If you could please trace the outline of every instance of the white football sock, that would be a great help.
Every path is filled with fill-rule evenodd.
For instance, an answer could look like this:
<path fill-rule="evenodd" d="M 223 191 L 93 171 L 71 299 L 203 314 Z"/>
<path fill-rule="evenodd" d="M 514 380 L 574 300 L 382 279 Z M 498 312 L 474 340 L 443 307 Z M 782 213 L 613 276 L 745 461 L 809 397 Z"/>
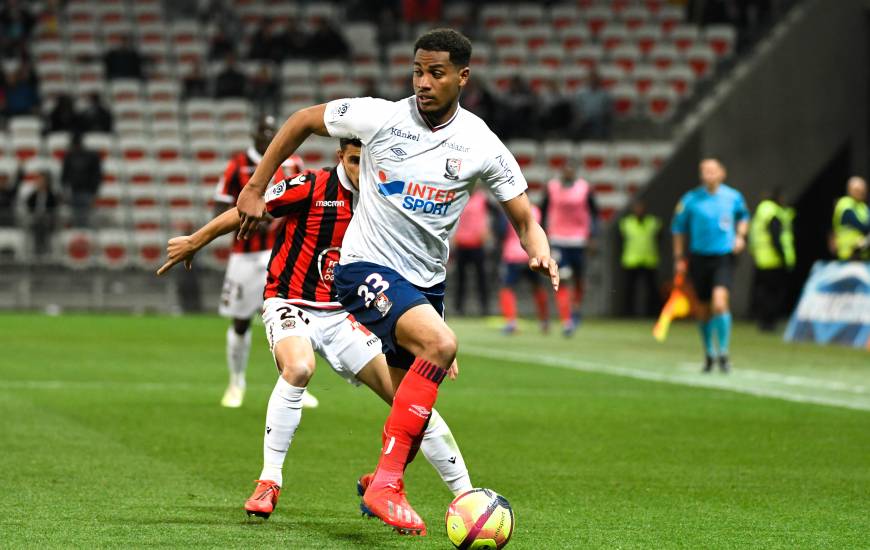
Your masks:
<path fill-rule="evenodd" d="M 248 330 L 243 336 L 236 333 L 232 326 L 227 329 L 226 340 L 226 352 L 227 360 L 230 376 L 230 384 L 236 385 L 243 389 L 246 385 L 245 373 L 247 366 L 251 343 L 251 330 Z"/>
<path fill-rule="evenodd" d="M 282 484 L 282 468 L 292 439 L 301 419 L 302 411 L 302 394 L 306 388 L 293 386 L 279 376 L 268 403 L 263 451 L 264 457 L 264 466 L 259 479 L 275 481 L 278 485 Z"/>
<path fill-rule="evenodd" d="M 449 427 L 437 411 L 433 407 L 421 445 L 421 450 L 426 458 L 438 472 L 440 476 L 450 490 L 456 495 L 460 494 L 473 488 L 470 479 L 467 468 L 458 446 L 451 432 Z"/>

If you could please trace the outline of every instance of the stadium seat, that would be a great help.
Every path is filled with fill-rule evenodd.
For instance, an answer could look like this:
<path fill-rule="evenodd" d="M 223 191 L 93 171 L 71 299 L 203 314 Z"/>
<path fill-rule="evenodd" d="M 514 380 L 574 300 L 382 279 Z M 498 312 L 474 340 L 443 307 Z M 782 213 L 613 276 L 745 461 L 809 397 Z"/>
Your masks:
<path fill-rule="evenodd" d="M 0 227 L 0 264 L 8 266 L 8 265 L 18 263 L 24 263 L 29 259 L 28 255 L 27 236 L 24 229 L 20 228 L 4 227 Z"/>
<path fill-rule="evenodd" d="M 548 180 L 551 170 L 550 168 L 538 165 L 531 165 L 523 169 L 523 174 L 529 186 L 529 190 L 539 190 L 543 188 Z"/>
<path fill-rule="evenodd" d="M 558 169 L 568 164 L 571 160 L 573 146 L 572 142 L 565 140 L 552 140 L 544 142 L 542 152 L 545 162 L 549 167 Z"/>
<path fill-rule="evenodd" d="M 215 139 L 197 139 L 190 142 L 190 148 L 194 158 L 198 161 L 209 161 L 221 158 L 222 147 L 220 142 Z"/>
<path fill-rule="evenodd" d="M 134 30 L 130 22 L 126 20 L 120 20 L 105 23 L 100 26 L 100 33 L 104 47 L 108 48 L 122 43 L 124 38 L 132 35 Z M 141 44 L 140 51 L 141 53 Z"/>
<path fill-rule="evenodd" d="M 480 8 L 479 19 L 484 28 L 489 29 L 495 28 L 504 25 L 512 19 L 511 6 L 504 4 L 485 4 Z"/>
<path fill-rule="evenodd" d="M 315 70 L 315 77 L 321 86 L 335 83 L 342 82 L 347 78 L 350 73 L 350 68 L 347 63 L 336 61 L 328 61 L 319 63 L 314 66 Z"/>
<path fill-rule="evenodd" d="M 184 135 L 185 135 L 180 122 L 178 119 L 161 119 L 152 121 L 150 131 L 150 135 L 154 140 L 166 139 L 181 140 Z"/>
<path fill-rule="evenodd" d="M 593 38 L 588 28 L 576 25 L 570 25 L 561 28 L 557 33 L 559 44 L 564 50 L 572 50 L 592 43 Z"/>
<path fill-rule="evenodd" d="M 657 169 L 661 167 L 665 163 L 672 153 L 674 149 L 674 145 L 671 142 L 664 141 L 660 142 L 654 142 L 647 145 L 647 155 L 652 166 Z"/>
<path fill-rule="evenodd" d="M 66 7 L 66 14 L 69 24 L 82 23 L 95 24 L 97 12 L 94 8 L 94 5 L 86 2 L 70 2 Z"/>
<path fill-rule="evenodd" d="M 489 34 L 490 41 L 498 52 L 501 48 L 520 45 L 522 42 L 521 38 L 522 30 L 517 25 L 501 25 L 490 29 Z"/>
<path fill-rule="evenodd" d="M 251 140 L 250 136 L 243 136 L 241 137 L 225 138 L 220 141 L 221 149 L 221 158 L 228 158 L 236 154 L 246 151 L 251 144 Z"/>
<path fill-rule="evenodd" d="M 223 99 L 218 102 L 218 116 L 221 121 L 242 120 L 249 118 L 250 114 L 250 109 L 248 101 L 241 99 Z"/>
<path fill-rule="evenodd" d="M 557 73 L 557 69 L 543 64 L 531 64 L 521 69 L 520 73 L 529 85 L 533 91 L 537 93 L 546 88 L 547 84 L 555 79 Z"/>
<path fill-rule="evenodd" d="M 233 235 L 226 235 L 209 243 L 197 256 L 205 267 L 217 270 L 224 270 L 226 266 L 232 248 L 233 240 Z"/>
<path fill-rule="evenodd" d="M 204 61 L 207 57 L 207 48 L 204 42 L 193 41 L 189 42 L 174 42 L 173 49 L 176 60 L 195 63 L 199 61 Z M 221 61 L 221 67 L 223 64 Z"/>
<path fill-rule="evenodd" d="M 223 175 L 227 164 L 225 160 L 215 159 L 216 160 L 202 162 L 198 161 L 194 164 L 195 168 L 195 174 L 198 186 L 205 189 L 212 194 L 220 179 Z"/>
<path fill-rule="evenodd" d="M 665 71 L 665 82 L 677 93 L 680 98 L 684 98 L 691 95 L 696 76 L 694 71 L 689 66 L 682 64 L 676 64 Z"/>
<path fill-rule="evenodd" d="M 189 234 L 194 231 L 212 218 L 203 215 L 203 208 L 200 206 L 192 206 L 190 207 L 181 207 L 171 208 L 168 212 L 168 230 L 173 234 Z"/>
<path fill-rule="evenodd" d="M 124 169 L 125 182 L 131 186 L 152 187 L 157 181 L 157 164 L 150 160 L 125 160 L 123 165 Z"/>
<path fill-rule="evenodd" d="M 161 206 L 133 206 L 127 209 L 128 216 L 133 229 L 136 231 L 153 231 L 162 230 L 165 225 L 165 211 Z"/>
<path fill-rule="evenodd" d="M 32 49 L 34 58 L 37 62 L 37 70 L 39 73 L 39 66 L 46 63 L 61 62 L 65 56 L 65 48 L 63 42 L 56 40 L 38 40 L 33 43 Z"/>
<path fill-rule="evenodd" d="M 551 6 L 549 12 L 549 18 L 552 25 L 555 29 L 563 29 L 577 26 L 576 24 L 580 18 L 577 5 L 559 3 Z"/>
<path fill-rule="evenodd" d="M 610 166 L 610 145 L 605 142 L 600 142 L 588 141 L 580 143 L 577 149 L 577 158 L 580 167 L 585 173 L 589 173 L 603 169 Z"/>
<path fill-rule="evenodd" d="M 102 184 L 101 188 L 109 186 L 122 185 L 126 183 L 122 160 L 110 157 L 104 159 L 102 163 Z"/>
<path fill-rule="evenodd" d="M 611 193 L 618 190 L 622 176 L 619 172 L 611 168 L 603 168 L 589 173 L 585 179 L 589 182 L 596 194 L 596 198 L 601 195 Z"/>
<path fill-rule="evenodd" d="M 73 269 L 85 269 L 93 266 L 95 262 L 95 251 L 96 247 L 94 235 L 91 231 L 75 229 L 71 230 L 61 230 L 58 234 L 57 240 L 58 244 L 58 249 L 62 250 L 61 260 L 64 266 Z"/>
<path fill-rule="evenodd" d="M 560 67 L 565 59 L 565 51 L 561 46 L 555 45 L 546 45 L 539 48 L 535 51 L 535 55 L 536 63 L 542 65 L 554 68 Z"/>
<path fill-rule="evenodd" d="M 315 2 L 305 5 L 302 11 L 302 18 L 309 24 L 313 24 L 316 19 L 329 20 L 335 20 L 339 17 L 339 12 L 334 4 L 326 2 Z"/>
<path fill-rule="evenodd" d="M 174 81 L 159 82 L 151 81 L 148 83 L 146 95 L 150 102 L 168 102 L 177 103 L 181 94 L 180 87 L 178 83 Z"/>
<path fill-rule="evenodd" d="M 634 86 L 628 83 L 615 85 L 610 93 L 613 99 L 613 108 L 617 117 L 622 119 L 634 117 L 637 113 L 639 109 L 640 94 Z"/>
<path fill-rule="evenodd" d="M 699 44 L 688 49 L 685 56 L 686 60 L 698 79 L 703 79 L 709 76 L 713 70 L 715 62 L 715 55 L 711 47 L 706 44 Z"/>
<path fill-rule="evenodd" d="M 684 12 L 684 8 L 676 5 L 663 5 L 656 14 L 656 19 L 660 27 L 666 35 L 670 33 L 672 29 L 683 22 Z"/>
<path fill-rule="evenodd" d="M 294 60 L 283 62 L 280 69 L 280 77 L 283 83 L 288 83 L 292 82 L 307 83 L 313 78 L 313 64 L 308 61 Z"/>
<path fill-rule="evenodd" d="M 135 120 L 144 122 L 146 119 L 146 107 L 144 103 L 140 101 L 130 101 L 118 104 L 112 106 L 116 122 L 117 121 L 131 121 Z"/>
<path fill-rule="evenodd" d="M 228 121 L 220 125 L 221 135 L 225 138 L 242 138 L 249 139 L 253 131 L 251 121 L 247 119 L 239 120 Z"/>
<path fill-rule="evenodd" d="M 607 193 L 602 193 L 596 196 L 596 201 L 599 207 L 601 219 L 607 222 L 612 220 L 629 204 L 628 195 L 624 192 L 618 191 Z"/>
<path fill-rule="evenodd" d="M 620 13 L 619 18 L 625 26 L 628 29 L 634 33 L 644 25 L 649 19 L 648 12 L 644 7 L 636 5 L 628 6 Z"/>
<path fill-rule="evenodd" d="M 62 160 L 65 155 L 70 143 L 70 136 L 69 132 L 52 132 L 46 138 L 46 143 L 49 154 L 57 160 Z"/>
<path fill-rule="evenodd" d="M 8 157 L 15 156 L 11 148 L 11 144 L 10 137 L 4 131 L 0 130 L 0 163 L 4 162 L 4 157 L 10 156 Z"/>
<path fill-rule="evenodd" d="M 60 59 L 59 61 L 46 61 L 37 63 L 35 68 L 41 84 L 49 82 L 58 82 L 69 83 L 72 79 L 73 73 L 70 69 L 70 65 Z"/>
<path fill-rule="evenodd" d="M 651 87 L 661 80 L 661 71 L 652 65 L 646 64 L 638 64 L 632 72 L 631 78 L 637 91 L 642 95 L 647 93 Z"/>
<path fill-rule="evenodd" d="M 77 63 L 73 65 L 76 80 L 80 83 L 83 82 L 97 82 L 102 83 L 105 81 L 104 72 L 104 66 L 102 63 L 92 62 L 87 62 L 85 63 Z"/>
<path fill-rule="evenodd" d="M 120 120 L 116 119 L 113 126 L 116 134 L 120 137 L 139 137 L 148 135 L 149 131 L 144 116 L 137 119 L 126 119 Z M 113 142 L 116 141 L 113 136 Z"/>
<path fill-rule="evenodd" d="M 538 158 L 538 144 L 536 140 L 528 139 L 515 139 L 509 141 L 506 145 L 508 149 L 514 156 L 521 168 L 525 168 L 535 163 Z"/>
<path fill-rule="evenodd" d="M 645 25 L 634 31 L 635 42 L 643 55 L 648 55 L 657 44 L 663 41 L 663 34 L 660 27 L 652 25 Z"/>
<path fill-rule="evenodd" d="M 640 62 L 642 57 L 642 54 L 639 48 L 633 44 L 624 44 L 611 50 L 610 55 L 611 61 L 622 67 L 625 73 L 631 73 Z"/>
<path fill-rule="evenodd" d="M 601 85 L 606 89 L 610 90 L 626 77 L 626 72 L 622 67 L 613 63 L 603 63 L 597 69 L 597 73 L 600 78 Z"/>
<path fill-rule="evenodd" d="M 196 203 L 197 195 L 195 187 L 182 185 L 172 185 L 163 188 L 164 200 L 169 209 L 180 208 L 187 208 L 194 207 Z"/>
<path fill-rule="evenodd" d="M 138 137 L 131 136 L 127 137 L 122 137 L 119 141 L 119 150 L 121 157 L 128 161 L 134 161 L 146 159 L 151 159 L 153 152 L 153 144 L 150 140 L 143 137 Z"/>
<path fill-rule="evenodd" d="M 586 44 L 588 45 L 581 46 L 573 50 L 568 54 L 572 64 L 585 66 L 591 69 L 595 69 L 599 63 L 604 59 L 604 52 L 603 47 L 597 44 Z"/>
<path fill-rule="evenodd" d="M 405 42 L 391 43 L 387 48 L 387 59 L 389 64 L 394 65 L 402 65 L 409 68 L 413 65 L 413 43 Z"/>
<path fill-rule="evenodd" d="M 580 65 L 580 66 L 575 65 L 560 68 L 558 72 L 562 79 L 562 85 L 566 93 L 572 93 L 576 91 L 587 84 L 590 71 L 588 67 Z"/>
<path fill-rule="evenodd" d="M 633 196 L 639 191 L 645 188 L 652 176 L 653 171 L 645 168 L 635 168 L 624 172 L 623 171 L 621 185 L 622 189 L 627 193 L 629 197 Z"/>
<path fill-rule="evenodd" d="M 97 262 L 99 266 L 108 269 L 122 269 L 128 267 L 131 263 L 130 244 L 128 241 L 128 234 L 125 230 L 117 229 L 100 230 L 97 234 Z"/>
<path fill-rule="evenodd" d="M 674 64 L 679 57 L 679 53 L 675 46 L 668 44 L 664 44 L 660 43 L 653 47 L 649 55 L 649 59 L 659 70 L 664 70 Z"/>
<path fill-rule="evenodd" d="M 670 38 L 671 42 L 681 54 L 686 54 L 684 53 L 699 42 L 700 33 L 699 29 L 696 25 L 684 24 L 680 24 L 673 28 L 670 33 Z"/>
<path fill-rule="evenodd" d="M 158 167 L 158 177 L 159 181 L 168 186 L 196 186 L 197 182 L 196 170 L 196 164 L 182 160 L 177 161 L 160 163 Z"/>
<path fill-rule="evenodd" d="M 616 24 L 611 24 L 601 31 L 599 35 L 599 42 L 604 47 L 605 51 L 609 51 L 622 45 L 628 43 L 629 39 L 630 31 L 622 25 Z"/>
<path fill-rule="evenodd" d="M 609 7 L 598 5 L 594 5 L 584 11 L 583 16 L 586 26 L 593 35 L 598 36 L 612 22 L 613 14 Z"/>
<path fill-rule="evenodd" d="M 38 137 L 41 133 L 42 127 L 42 123 L 39 117 L 35 116 L 18 116 L 10 118 L 9 129 L 10 133 L 13 138 L 20 137 Z"/>
<path fill-rule="evenodd" d="M 673 116 L 676 110 L 678 99 L 676 92 L 667 86 L 654 86 L 647 94 L 647 100 L 646 111 L 648 117 L 657 122 L 666 122 Z"/>
<path fill-rule="evenodd" d="M 153 271 L 159 268 L 165 262 L 165 253 L 167 238 L 163 232 L 159 231 L 137 231 L 132 234 L 133 246 L 133 255 L 132 262 L 135 266 L 146 270 Z"/>
<path fill-rule="evenodd" d="M 31 135 L 17 135 L 13 134 L 11 137 L 12 149 L 15 155 L 19 161 L 24 162 L 36 157 L 41 153 L 42 147 L 41 139 L 37 136 Z"/>
<path fill-rule="evenodd" d="M 101 185 L 94 203 L 94 211 L 99 227 L 119 227 L 125 224 L 126 210 L 125 206 L 126 198 L 125 187 L 121 185 Z"/>
<path fill-rule="evenodd" d="M 530 56 L 530 50 L 523 44 L 517 44 L 517 45 L 501 47 L 496 49 L 497 63 L 503 66 L 507 65 L 515 67 L 526 64 Z"/>
<path fill-rule="evenodd" d="M 75 40 L 70 43 L 67 48 L 67 53 L 70 58 L 83 61 L 90 61 L 96 59 L 101 56 L 102 50 L 96 41 L 96 37 L 92 36 L 89 40 Z"/>
<path fill-rule="evenodd" d="M 736 29 L 730 25 L 710 25 L 704 29 L 703 40 L 715 53 L 718 58 L 727 58 L 733 55 L 737 37 Z"/>
<path fill-rule="evenodd" d="M 615 167 L 622 171 L 630 170 L 645 167 L 647 163 L 646 149 L 642 144 L 635 142 L 626 142 L 615 142 L 611 148 L 611 154 Z"/>
<path fill-rule="evenodd" d="M 545 13 L 544 8 L 540 4 L 528 3 L 520 4 L 515 7 L 513 19 L 520 25 L 524 27 L 528 27 L 543 24 L 545 17 Z"/>
<path fill-rule="evenodd" d="M 321 166 L 333 162 L 336 146 L 330 139 L 323 138 L 323 139 L 312 140 L 306 141 L 305 148 L 301 151 L 301 155 L 306 166 Z"/>
<path fill-rule="evenodd" d="M 184 112 L 188 121 L 212 121 L 216 120 L 217 105 L 215 101 L 208 99 L 197 98 L 188 100 L 184 106 Z"/>
<path fill-rule="evenodd" d="M 384 73 L 384 69 L 378 64 L 351 64 L 349 68 L 352 80 L 358 84 L 374 83 L 381 79 Z"/>
<path fill-rule="evenodd" d="M 130 79 L 118 79 L 112 81 L 109 85 L 110 100 L 114 103 L 119 103 L 129 101 L 136 101 L 141 100 L 142 96 L 141 90 L 142 86 L 138 80 Z"/>
<path fill-rule="evenodd" d="M 552 34 L 552 29 L 546 26 L 538 25 L 525 28 L 521 28 L 520 33 L 522 44 L 526 46 L 528 49 L 533 51 L 547 44 Z"/>
<path fill-rule="evenodd" d="M 182 143 L 179 138 L 162 138 L 153 140 L 152 152 L 154 157 L 160 161 L 172 161 L 180 159 L 184 156 L 184 151 Z"/>

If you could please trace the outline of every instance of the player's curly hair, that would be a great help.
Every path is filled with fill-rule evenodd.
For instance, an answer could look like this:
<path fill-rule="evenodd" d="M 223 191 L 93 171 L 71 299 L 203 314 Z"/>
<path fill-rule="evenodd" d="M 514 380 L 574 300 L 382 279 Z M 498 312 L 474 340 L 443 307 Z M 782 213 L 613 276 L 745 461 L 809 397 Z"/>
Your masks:
<path fill-rule="evenodd" d="M 431 30 L 425 33 L 418 38 L 414 46 L 414 53 L 421 49 L 429 51 L 445 51 L 449 53 L 449 58 L 452 64 L 457 67 L 465 67 L 469 65 L 472 51 L 472 46 L 470 40 L 465 36 L 459 32 L 448 28 L 441 28 Z"/>

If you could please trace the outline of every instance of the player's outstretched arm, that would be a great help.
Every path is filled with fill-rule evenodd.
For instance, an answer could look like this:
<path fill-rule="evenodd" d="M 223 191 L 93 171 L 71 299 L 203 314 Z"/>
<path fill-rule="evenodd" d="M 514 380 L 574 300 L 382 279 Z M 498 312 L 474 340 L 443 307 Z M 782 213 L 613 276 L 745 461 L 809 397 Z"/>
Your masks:
<path fill-rule="evenodd" d="M 241 220 L 241 225 L 238 235 L 240 239 L 247 239 L 257 226 L 258 221 L 264 217 L 265 211 L 264 193 L 269 182 L 280 166 L 312 133 L 323 136 L 329 136 L 324 121 L 325 103 L 297 111 L 287 119 L 271 142 L 252 176 L 241 192 L 237 201 L 237 206 Z"/>
<path fill-rule="evenodd" d="M 547 237 L 543 229 L 535 219 L 526 193 L 521 193 L 519 196 L 502 203 L 503 208 L 517 233 L 524 249 L 529 254 L 529 269 L 549 276 L 554 290 L 558 290 L 560 280 L 557 262 L 550 255 L 550 249 Z"/>
<path fill-rule="evenodd" d="M 231 208 L 213 219 L 192 235 L 174 237 L 168 241 L 167 250 L 167 261 L 157 272 L 158 276 L 163 274 L 177 264 L 183 261 L 187 269 L 191 268 L 192 259 L 196 252 L 216 238 L 239 228 L 240 224 L 240 217 L 236 208 Z"/>

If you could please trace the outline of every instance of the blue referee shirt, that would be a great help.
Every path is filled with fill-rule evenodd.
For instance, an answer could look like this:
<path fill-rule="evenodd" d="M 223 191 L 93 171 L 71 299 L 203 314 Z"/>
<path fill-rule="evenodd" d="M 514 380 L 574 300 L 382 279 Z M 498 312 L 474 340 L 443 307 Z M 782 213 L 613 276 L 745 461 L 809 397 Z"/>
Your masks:
<path fill-rule="evenodd" d="M 731 253 L 735 240 L 737 223 L 749 219 L 749 213 L 744 198 L 739 191 L 723 183 L 719 185 L 715 193 L 710 194 L 703 185 L 689 191 L 683 196 L 677 206 L 671 229 L 673 234 L 689 234 L 689 252 L 693 254 L 708 255 L 722 255 Z"/>

